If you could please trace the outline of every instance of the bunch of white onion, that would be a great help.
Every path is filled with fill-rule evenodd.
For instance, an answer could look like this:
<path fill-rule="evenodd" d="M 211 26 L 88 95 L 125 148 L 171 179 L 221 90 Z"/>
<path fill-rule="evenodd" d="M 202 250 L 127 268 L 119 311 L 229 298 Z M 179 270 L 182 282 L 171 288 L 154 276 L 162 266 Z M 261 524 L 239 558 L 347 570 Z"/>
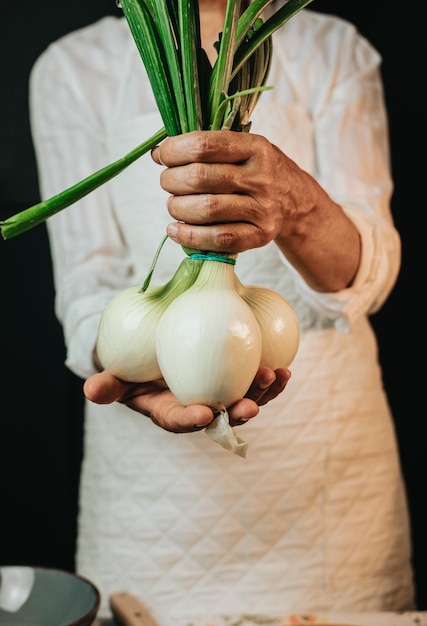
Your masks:
<path fill-rule="evenodd" d="M 207 434 L 224 447 L 242 456 L 246 454 L 247 445 L 237 437 L 229 424 L 227 408 L 246 394 L 259 367 L 264 366 L 274 369 L 289 366 L 296 355 L 299 343 L 299 326 L 294 310 L 284 297 L 269 288 L 243 285 L 235 273 L 235 256 L 196 255 L 184 259 L 169 282 L 164 287 L 130 288 L 117 295 L 105 309 L 100 322 L 96 346 L 98 358 L 103 368 L 122 380 L 133 382 L 145 382 L 163 378 L 170 389 L 183 405 L 204 404 L 210 406 L 217 414 L 214 420 L 206 429 Z"/>

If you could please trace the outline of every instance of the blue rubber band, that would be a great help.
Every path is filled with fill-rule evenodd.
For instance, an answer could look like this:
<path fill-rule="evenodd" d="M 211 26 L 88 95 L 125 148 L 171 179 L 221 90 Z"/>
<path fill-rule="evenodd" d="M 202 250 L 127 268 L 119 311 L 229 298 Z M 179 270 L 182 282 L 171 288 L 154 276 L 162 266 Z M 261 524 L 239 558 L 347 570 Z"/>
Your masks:
<path fill-rule="evenodd" d="M 209 260 L 221 262 L 230 264 L 235 265 L 236 263 L 236 259 L 221 255 L 213 253 L 194 253 L 190 255 L 189 254 L 189 258 L 195 260 Z"/>

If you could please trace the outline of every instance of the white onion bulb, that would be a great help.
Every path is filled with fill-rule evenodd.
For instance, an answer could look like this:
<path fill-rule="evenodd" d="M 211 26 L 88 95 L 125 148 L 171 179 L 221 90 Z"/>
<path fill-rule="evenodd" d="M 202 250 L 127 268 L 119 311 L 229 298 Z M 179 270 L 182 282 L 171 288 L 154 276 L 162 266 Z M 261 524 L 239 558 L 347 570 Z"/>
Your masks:
<path fill-rule="evenodd" d="M 140 287 L 136 286 L 125 290 L 113 298 L 104 311 L 99 325 L 96 348 L 98 358 L 104 369 L 108 371 L 118 378 L 131 382 L 142 382 L 154 380 L 161 378 L 161 373 L 157 360 L 155 346 L 155 336 L 159 315 L 158 303 L 146 297 L 145 293 L 140 293 Z"/>
<path fill-rule="evenodd" d="M 171 280 L 166 285 L 149 287 L 144 291 L 138 286 L 129 288 L 120 293 L 111 300 L 103 312 L 98 329 L 96 348 L 98 358 L 103 368 L 118 378 L 130 382 L 148 382 L 162 377 L 157 358 L 155 342 L 158 323 L 162 314 L 173 300 L 194 282 L 202 265 L 202 261 L 194 261 L 187 258 L 182 261 Z"/>
<path fill-rule="evenodd" d="M 163 314 L 157 328 L 156 352 L 158 360 L 164 379 L 175 396 L 185 405 L 199 403 L 205 404 L 215 409 L 229 406 L 245 395 L 258 369 L 262 350 L 260 329 L 254 314 L 235 289 L 234 266 L 223 262 L 207 260 L 194 284 L 171 303 Z"/>
<path fill-rule="evenodd" d="M 245 285 L 239 282 L 237 288 L 239 293 L 254 313 L 260 327 L 262 338 L 262 352 L 260 365 L 273 369 L 282 368 L 288 368 L 294 359 L 298 351 L 300 335 L 298 319 L 294 310 L 288 301 L 281 295 L 275 291 L 265 287 Z"/>

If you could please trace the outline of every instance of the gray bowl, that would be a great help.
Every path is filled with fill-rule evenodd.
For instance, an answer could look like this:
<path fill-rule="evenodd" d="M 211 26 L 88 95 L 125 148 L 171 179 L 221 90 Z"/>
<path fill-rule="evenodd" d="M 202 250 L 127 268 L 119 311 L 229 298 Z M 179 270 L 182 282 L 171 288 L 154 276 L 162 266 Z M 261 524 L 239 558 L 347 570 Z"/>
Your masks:
<path fill-rule="evenodd" d="M 100 605 L 100 592 L 93 583 L 82 577 L 65 571 L 45 568 L 21 566 L 0 566 L 0 626 L 90 626 L 95 619 Z"/>

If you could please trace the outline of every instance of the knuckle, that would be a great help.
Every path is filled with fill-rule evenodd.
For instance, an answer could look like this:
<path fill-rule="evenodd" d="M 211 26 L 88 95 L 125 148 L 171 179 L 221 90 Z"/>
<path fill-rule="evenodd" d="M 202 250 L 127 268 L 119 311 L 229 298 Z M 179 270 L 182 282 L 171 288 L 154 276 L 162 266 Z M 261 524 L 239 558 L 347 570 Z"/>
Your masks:
<path fill-rule="evenodd" d="M 206 179 L 206 166 L 202 163 L 197 162 L 191 164 L 188 168 L 188 173 L 187 182 L 192 189 L 197 190 L 203 187 L 204 182 Z"/>
<path fill-rule="evenodd" d="M 210 148 L 209 135 L 206 133 L 195 133 L 192 138 L 192 155 L 195 160 L 201 159 L 201 158 L 205 157 L 207 152 L 209 152 Z"/>
<path fill-rule="evenodd" d="M 218 196 L 214 194 L 205 194 L 200 196 L 200 202 L 199 204 L 200 212 L 203 216 L 205 222 L 209 223 L 214 221 L 218 213 L 218 209 L 220 208 L 220 202 Z"/>
<path fill-rule="evenodd" d="M 212 240 L 216 250 L 223 252 L 236 252 L 236 245 L 237 241 L 234 233 L 223 224 L 213 228 L 212 233 Z"/>

